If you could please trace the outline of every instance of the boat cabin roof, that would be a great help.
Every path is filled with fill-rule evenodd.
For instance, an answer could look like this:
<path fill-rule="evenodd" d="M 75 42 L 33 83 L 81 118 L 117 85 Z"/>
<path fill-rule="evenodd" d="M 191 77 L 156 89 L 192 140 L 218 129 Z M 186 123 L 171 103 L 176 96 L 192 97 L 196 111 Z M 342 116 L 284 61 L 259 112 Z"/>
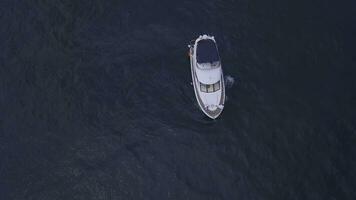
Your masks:
<path fill-rule="evenodd" d="M 214 41 L 210 39 L 206 39 L 198 41 L 197 46 L 197 62 L 200 63 L 212 63 L 220 61 L 219 54 L 217 48 L 217 47 Z"/>

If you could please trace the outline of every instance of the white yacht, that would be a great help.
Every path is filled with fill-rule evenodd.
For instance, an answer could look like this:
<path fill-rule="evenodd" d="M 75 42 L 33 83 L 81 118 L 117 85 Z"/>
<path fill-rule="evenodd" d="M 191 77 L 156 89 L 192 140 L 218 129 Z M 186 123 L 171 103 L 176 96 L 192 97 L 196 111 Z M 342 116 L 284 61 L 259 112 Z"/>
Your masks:
<path fill-rule="evenodd" d="M 193 44 L 188 45 L 189 49 L 189 53 L 191 65 L 192 82 L 194 87 L 195 95 L 198 103 L 202 111 L 209 117 L 213 119 L 217 118 L 221 113 L 223 109 L 225 100 L 225 89 L 224 80 L 220 57 L 218 51 L 217 45 L 215 40 L 213 36 L 202 35 L 197 38 Z"/>

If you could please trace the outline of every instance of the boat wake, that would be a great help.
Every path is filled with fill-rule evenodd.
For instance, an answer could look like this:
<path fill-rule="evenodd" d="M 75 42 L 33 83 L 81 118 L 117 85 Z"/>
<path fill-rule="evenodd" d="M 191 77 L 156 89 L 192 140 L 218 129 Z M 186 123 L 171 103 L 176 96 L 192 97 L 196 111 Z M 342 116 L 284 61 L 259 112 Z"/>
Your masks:
<path fill-rule="evenodd" d="M 235 82 L 235 78 L 229 75 L 227 75 L 224 77 L 225 83 L 225 87 L 228 89 L 232 88 Z"/>

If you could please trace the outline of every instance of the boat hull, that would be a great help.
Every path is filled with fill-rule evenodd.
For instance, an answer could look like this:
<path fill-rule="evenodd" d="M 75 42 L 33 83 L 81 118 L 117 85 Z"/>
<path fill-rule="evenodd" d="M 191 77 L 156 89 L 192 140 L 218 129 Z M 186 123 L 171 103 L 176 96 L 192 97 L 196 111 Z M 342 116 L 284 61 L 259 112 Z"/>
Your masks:
<path fill-rule="evenodd" d="M 209 105 L 208 105 L 203 101 L 202 97 L 203 93 L 199 90 L 199 81 L 197 77 L 196 70 L 196 61 L 194 52 L 195 48 L 194 49 L 195 45 L 191 45 L 189 46 L 189 50 L 191 69 L 191 73 L 195 96 L 197 100 L 198 105 L 205 115 L 212 119 L 216 119 L 222 112 L 224 107 L 225 99 L 225 89 L 224 78 L 223 73 L 221 68 L 220 87 L 221 87 L 217 95 L 217 93 L 214 94 L 218 97 L 219 97 L 218 103 L 215 108 L 216 109 L 209 109 Z"/>

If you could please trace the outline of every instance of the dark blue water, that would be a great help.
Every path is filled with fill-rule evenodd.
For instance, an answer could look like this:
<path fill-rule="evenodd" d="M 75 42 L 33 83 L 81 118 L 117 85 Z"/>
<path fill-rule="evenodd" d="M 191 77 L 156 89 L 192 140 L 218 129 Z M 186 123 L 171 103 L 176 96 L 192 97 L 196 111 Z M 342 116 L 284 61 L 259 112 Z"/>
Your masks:
<path fill-rule="evenodd" d="M 25 199 L 232 199 L 356 199 L 356 59 L 355 55 L 356 33 L 355 1 L 344 2 L 321 0 L 309 1 L 201 0 L 162 1 L 156 0 L 100 1 L 39 0 L 35 1 L 0 1 L 0 200 Z M 228 79 L 227 100 L 223 114 L 215 122 L 204 116 L 197 106 L 193 91 L 186 45 L 202 33 L 214 34 L 219 46 L 224 72 Z"/>

